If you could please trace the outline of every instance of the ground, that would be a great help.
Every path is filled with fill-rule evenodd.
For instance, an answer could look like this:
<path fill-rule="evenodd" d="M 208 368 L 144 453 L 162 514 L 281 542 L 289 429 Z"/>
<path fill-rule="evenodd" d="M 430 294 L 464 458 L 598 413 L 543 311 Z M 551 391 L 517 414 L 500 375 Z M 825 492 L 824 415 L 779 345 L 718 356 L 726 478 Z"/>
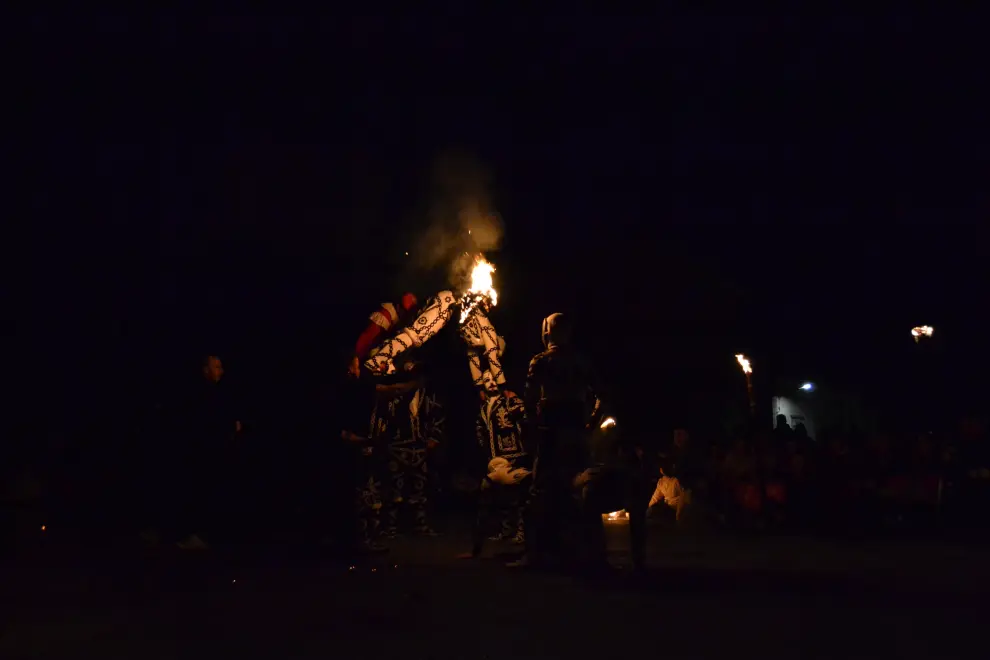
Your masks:
<path fill-rule="evenodd" d="M 73 658 L 392 658 L 429 659 L 609 657 L 624 651 L 667 658 L 708 658 L 752 653 L 764 658 L 873 658 L 970 657 L 982 642 L 983 604 L 990 575 L 982 550 L 946 544 L 907 542 L 829 542 L 785 537 L 733 538 L 716 535 L 676 534 L 665 528 L 651 529 L 651 571 L 644 577 L 626 571 L 593 580 L 557 575 L 512 573 L 496 559 L 454 560 L 467 546 L 467 536 L 456 529 L 437 539 L 399 539 L 387 557 L 354 565 L 305 553 L 278 551 L 273 547 L 219 550 L 199 556 L 125 550 L 94 553 L 49 546 L 1 565 L 0 658 Z M 627 563 L 624 526 L 609 525 L 613 562 L 620 567 Z"/>

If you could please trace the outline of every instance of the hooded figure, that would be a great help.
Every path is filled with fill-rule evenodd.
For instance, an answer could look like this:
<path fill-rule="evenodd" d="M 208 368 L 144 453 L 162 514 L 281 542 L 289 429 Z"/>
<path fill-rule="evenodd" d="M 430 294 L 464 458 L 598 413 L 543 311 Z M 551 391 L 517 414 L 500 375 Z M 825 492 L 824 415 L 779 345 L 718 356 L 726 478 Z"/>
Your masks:
<path fill-rule="evenodd" d="M 589 429 L 598 416 L 601 403 L 597 393 L 596 380 L 589 362 L 571 346 L 572 327 L 567 316 L 556 312 L 542 322 L 542 339 L 546 349 L 534 357 L 529 364 L 524 393 L 526 421 L 524 439 L 532 447 L 535 441 L 536 455 L 532 506 L 529 512 L 532 522 L 527 526 L 527 556 L 519 565 L 542 563 L 563 551 L 562 526 L 565 520 L 581 521 L 580 495 L 590 476 Z"/>

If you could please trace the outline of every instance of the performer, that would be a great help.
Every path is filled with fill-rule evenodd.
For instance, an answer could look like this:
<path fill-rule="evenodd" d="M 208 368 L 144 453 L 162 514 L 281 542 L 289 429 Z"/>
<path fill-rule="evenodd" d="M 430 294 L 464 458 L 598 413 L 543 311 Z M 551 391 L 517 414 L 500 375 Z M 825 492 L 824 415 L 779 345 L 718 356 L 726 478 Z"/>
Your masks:
<path fill-rule="evenodd" d="M 408 374 L 420 377 L 408 391 L 400 396 L 388 399 L 383 397 L 376 409 L 373 432 L 387 442 L 388 450 L 389 493 L 385 531 L 386 537 L 395 537 L 399 532 L 399 520 L 401 509 L 406 505 L 412 510 L 414 521 L 413 532 L 422 536 L 433 536 L 437 534 L 429 524 L 427 511 L 429 470 L 428 463 L 429 452 L 441 443 L 444 423 L 443 411 L 435 395 L 429 390 L 421 372 L 422 365 L 410 359 L 402 366 Z"/>
<path fill-rule="evenodd" d="M 514 543 L 522 544 L 525 540 L 525 510 L 528 503 L 531 484 L 531 462 L 522 440 L 522 423 L 525 415 L 523 400 L 508 390 L 503 391 L 490 370 L 485 370 L 483 377 L 484 386 L 481 409 L 476 424 L 476 437 L 488 464 L 487 474 L 482 480 L 475 526 L 472 551 L 461 557 L 466 558 L 480 555 L 489 524 L 495 515 L 501 515 L 501 531 L 488 540 L 512 539 Z M 504 338 L 498 337 L 499 358 L 504 350 Z"/>
<path fill-rule="evenodd" d="M 382 475 L 387 449 L 373 432 L 374 416 L 369 420 L 368 411 L 374 409 L 376 400 L 391 400 L 408 392 L 414 387 L 414 383 L 396 383 L 390 384 L 376 383 L 371 379 L 361 379 L 348 368 L 348 375 L 337 402 L 337 414 L 340 437 L 350 450 L 351 465 L 348 471 L 351 477 L 354 496 L 355 528 L 356 533 L 355 544 L 357 551 L 363 553 L 382 553 L 387 549 L 377 541 L 380 533 L 380 513 L 382 506 Z"/>
<path fill-rule="evenodd" d="M 353 355 L 350 362 L 349 371 L 356 376 L 359 370 L 360 363 L 366 360 L 375 348 L 391 334 L 407 322 L 416 309 L 418 300 L 415 295 L 407 292 L 403 294 L 398 305 L 386 302 L 370 315 L 368 324 L 357 340 Z"/>
<path fill-rule="evenodd" d="M 590 469 L 588 430 L 597 419 L 601 403 L 597 393 L 596 380 L 590 365 L 571 345 L 571 327 L 568 318 L 558 312 L 543 320 L 542 337 L 546 349 L 530 361 L 524 393 L 525 414 L 524 439 L 535 438 L 537 453 L 535 464 L 533 501 L 527 526 L 526 553 L 523 559 L 509 565 L 516 567 L 547 563 L 551 558 L 558 558 L 562 551 L 561 525 L 565 517 L 578 518 L 582 516 L 577 500 L 583 487 L 594 477 L 594 471 Z M 602 534 L 601 547 L 595 549 L 599 559 L 603 559 L 604 543 Z M 597 525 L 602 526 L 599 515 Z"/>

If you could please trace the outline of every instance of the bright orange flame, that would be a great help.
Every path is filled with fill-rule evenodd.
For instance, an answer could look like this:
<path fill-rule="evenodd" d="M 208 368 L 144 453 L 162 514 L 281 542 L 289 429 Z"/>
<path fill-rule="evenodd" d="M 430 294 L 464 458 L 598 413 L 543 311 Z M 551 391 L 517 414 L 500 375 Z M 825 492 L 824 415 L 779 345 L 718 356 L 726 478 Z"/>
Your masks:
<path fill-rule="evenodd" d="M 461 323 L 463 323 L 482 300 L 487 300 L 493 306 L 497 305 L 498 295 L 493 286 L 493 279 L 492 275 L 497 269 L 480 254 L 476 259 L 471 275 L 471 283 L 463 297 L 464 301 L 461 316 Z"/>
<path fill-rule="evenodd" d="M 604 429 L 612 427 L 616 425 L 616 422 L 614 418 L 608 416 L 601 424 L 599 428 Z"/>
<path fill-rule="evenodd" d="M 603 519 L 610 521 L 628 520 L 629 515 L 627 511 L 623 510 L 621 510 L 608 513 L 603 515 Z"/>
<path fill-rule="evenodd" d="M 930 326 L 920 326 L 913 328 L 911 332 L 917 343 L 921 336 L 930 337 L 932 336 L 934 329 Z"/>
<path fill-rule="evenodd" d="M 734 356 L 745 374 L 752 374 L 752 369 L 750 361 L 744 354 L 738 354 Z"/>

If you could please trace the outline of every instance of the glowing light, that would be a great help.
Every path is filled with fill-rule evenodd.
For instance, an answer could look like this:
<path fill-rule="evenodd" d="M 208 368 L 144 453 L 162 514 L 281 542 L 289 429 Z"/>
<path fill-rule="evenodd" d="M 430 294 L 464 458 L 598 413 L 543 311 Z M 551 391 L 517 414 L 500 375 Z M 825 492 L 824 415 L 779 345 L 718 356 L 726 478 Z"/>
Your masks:
<path fill-rule="evenodd" d="M 918 342 L 922 336 L 930 338 L 933 334 L 934 330 L 932 326 L 919 326 L 912 329 L 911 333 L 916 343 Z"/>
<path fill-rule="evenodd" d="M 608 522 L 612 522 L 627 521 L 629 518 L 629 513 L 625 510 L 618 510 L 620 511 L 609 512 L 611 513 L 602 514 L 603 521 Z"/>
<path fill-rule="evenodd" d="M 493 306 L 497 305 L 498 295 L 493 286 L 493 279 L 492 275 L 497 269 L 480 255 L 475 258 L 475 263 L 471 273 L 471 282 L 469 287 L 462 297 L 462 309 L 460 322 L 464 323 L 471 314 L 483 301 Z"/>
<path fill-rule="evenodd" d="M 405 253 L 405 256 L 409 256 L 409 252 L 407 250 Z"/>
<path fill-rule="evenodd" d="M 608 417 L 601 423 L 600 428 L 603 429 L 614 427 L 616 423 L 615 419 L 611 417 Z"/>
<path fill-rule="evenodd" d="M 806 382 L 801 385 L 799 389 L 800 389 L 807 392 L 813 391 L 815 388 L 814 384 L 809 382 Z"/>
<path fill-rule="evenodd" d="M 40 529 L 41 529 L 42 532 L 46 531 L 47 528 L 46 525 L 42 525 Z"/>
<path fill-rule="evenodd" d="M 746 358 L 744 354 L 736 354 L 735 357 L 737 361 L 742 369 L 744 374 L 752 374 L 752 368 L 750 360 Z"/>

